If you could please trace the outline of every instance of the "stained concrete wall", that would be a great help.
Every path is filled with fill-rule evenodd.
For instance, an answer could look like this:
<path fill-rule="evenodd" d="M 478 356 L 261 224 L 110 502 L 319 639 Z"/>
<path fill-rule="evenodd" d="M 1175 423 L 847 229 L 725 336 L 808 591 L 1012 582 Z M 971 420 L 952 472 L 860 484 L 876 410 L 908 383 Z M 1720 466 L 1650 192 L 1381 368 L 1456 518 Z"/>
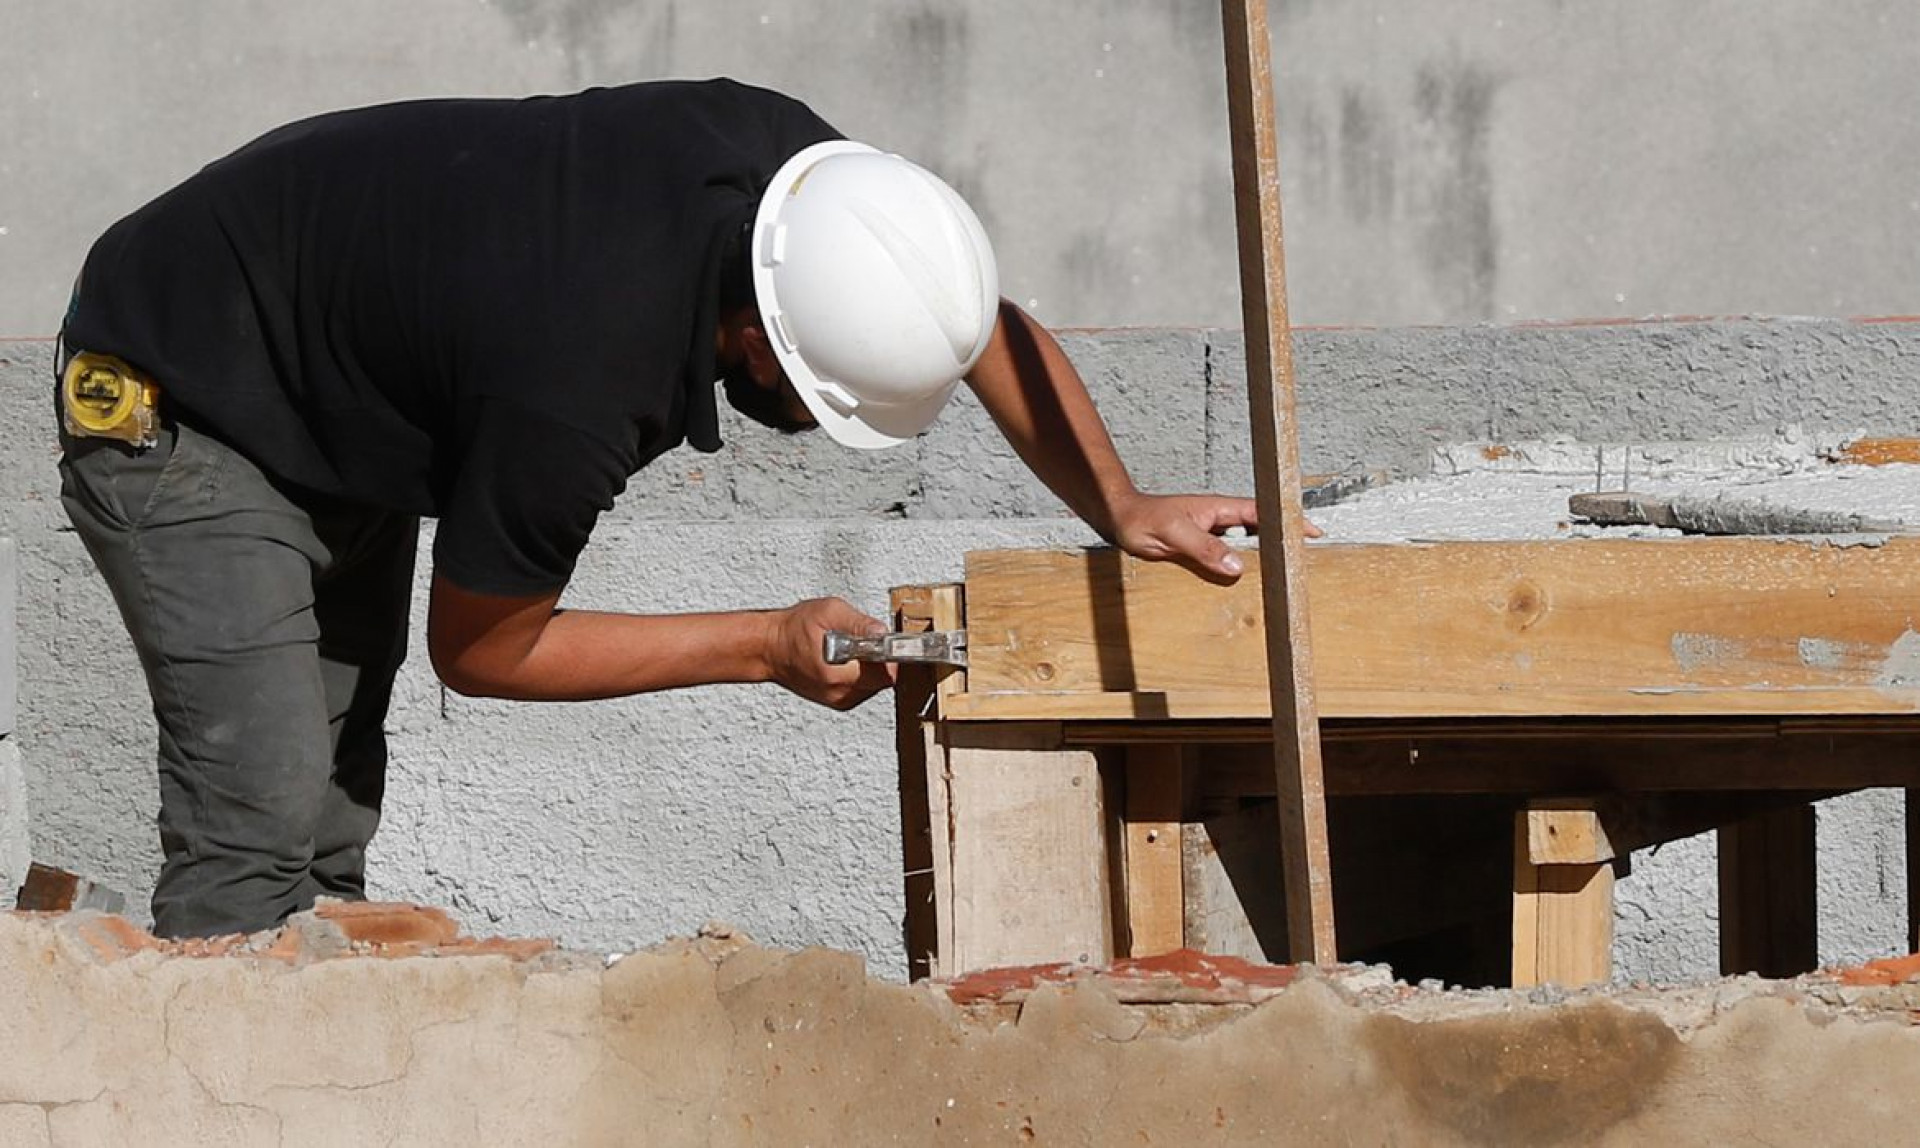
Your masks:
<path fill-rule="evenodd" d="M 835 716 L 772 689 L 729 687 L 564 707 L 475 702 L 444 693 L 417 648 L 403 673 L 391 718 L 394 760 L 385 825 L 374 846 L 373 881 L 380 894 L 455 907 L 472 926 L 559 937 L 571 945 L 618 951 L 722 917 L 780 946 L 823 945 L 862 953 L 878 971 L 902 976 L 899 832 L 890 714 L 883 702 Z M 1802 321 L 1304 332 L 1298 339 L 1307 466 L 1420 465 L 1426 444 L 1567 434 L 1611 442 L 1768 436 L 1786 421 L 1833 433 L 1912 431 L 1920 397 L 1920 325 Z M 1092 541 L 1020 470 L 975 404 L 963 400 L 930 435 L 895 451 L 855 455 L 805 435 L 787 440 L 730 419 L 721 454 L 672 453 L 638 477 L 584 556 L 570 603 L 630 610 L 691 610 L 780 605 L 815 594 L 839 594 L 877 612 L 890 585 L 958 579 L 967 549 Z M 0 342 L 0 534 L 20 541 L 23 688 L 19 726 L 39 857 L 124 889 L 140 905 L 157 863 L 151 716 L 111 603 L 57 506 L 46 341 Z M 1234 380 L 1239 346 L 1228 331 L 1146 330 L 1072 334 L 1067 339 L 1142 484 L 1155 488 L 1246 488 L 1244 397 Z M 1875 956 L 1903 946 L 1904 870 L 1897 801 L 1887 793 L 1830 802 L 1822 816 L 1822 958 Z M 1620 975 L 1672 979 L 1715 971 L 1711 841 L 1701 840 L 1642 857 L 1620 891 Z"/>
<path fill-rule="evenodd" d="M 831 0 L 435 0 L 268 4 L 253 0 L 0 0 L 0 335 L 51 334 L 85 246 L 109 223 L 206 162 L 280 122 L 333 107 L 440 94 L 517 94 L 658 77 L 728 73 L 795 92 L 850 133 L 920 158 L 955 181 L 979 206 L 999 247 L 1007 290 L 1056 324 L 1238 324 L 1218 11 L 1207 3 L 1101 0 L 836 3 Z M 1290 0 L 1272 5 L 1294 318 L 1302 323 L 1422 323 L 1642 314 L 1875 314 L 1919 312 L 1920 211 L 1908 160 L 1920 147 L 1920 8 L 1900 0 L 1711 0 L 1676 6 L 1617 0 L 1546 4 L 1531 0 Z"/>
<path fill-rule="evenodd" d="M 392 959 L 346 955 L 319 961 L 124 955 L 100 923 L 0 917 L 0 1142 L 25 1148 L 134 1143 L 229 1145 L 711 1144 L 1513 1144 L 1906 1143 L 1920 1087 L 1920 1033 L 1905 1020 L 1920 998 L 1914 987 L 1735 984 L 1683 994 L 1598 996 L 1551 1005 L 1515 993 L 1452 1001 L 1343 975 L 1294 981 L 1257 1005 L 1122 1006 L 1110 981 L 1036 986 L 1019 1005 L 962 1006 L 933 990 L 872 981 L 850 954 L 777 952 L 729 942 L 682 943 L 613 964 L 448 955 Z"/>

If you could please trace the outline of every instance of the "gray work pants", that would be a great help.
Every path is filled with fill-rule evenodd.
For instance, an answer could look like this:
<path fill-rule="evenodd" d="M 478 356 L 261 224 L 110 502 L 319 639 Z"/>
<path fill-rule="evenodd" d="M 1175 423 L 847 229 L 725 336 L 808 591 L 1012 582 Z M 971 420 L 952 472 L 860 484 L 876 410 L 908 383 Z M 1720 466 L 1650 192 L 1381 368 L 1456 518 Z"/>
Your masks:
<path fill-rule="evenodd" d="M 111 440 L 62 438 L 62 496 L 67 512 L 113 593 L 147 678 L 159 730 L 160 836 L 164 858 L 152 901 L 156 932 L 163 936 L 205 936 L 269 928 L 323 895 L 363 898 L 365 850 L 378 822 L 387 759 L 384 720 L 395 674 L 404 657 L 418 521 L 410 516 L 359 507 L 283 487 L 230 447 L 169 419 L 157 447 L 138 452 Z"/>

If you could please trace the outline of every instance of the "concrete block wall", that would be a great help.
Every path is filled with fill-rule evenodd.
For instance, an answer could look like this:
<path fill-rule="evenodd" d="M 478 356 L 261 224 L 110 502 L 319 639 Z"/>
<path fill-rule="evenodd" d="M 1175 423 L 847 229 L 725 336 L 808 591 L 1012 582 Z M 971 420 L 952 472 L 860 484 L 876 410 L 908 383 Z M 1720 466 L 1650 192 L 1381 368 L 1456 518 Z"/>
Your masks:
<path fill-rule="evenodd" d="M 721 688 L 563 707 L 474 702 L 442 691 L 417 647 L 424 616 L 424 563 L 410 658 L 392 709 L 394 766 L 372 873 L 378 894 L 453 906 L 475 930 L 557 936 L 570 945 L 622 951 L 721 917 L 772 944 L 824 944 L 861 953 L 882 974 L 902 976 L 899 833 L 890 712 L 883 700 L 846 716 L 819 710 L 773 689 Z M 1731 320 L 1596 326 L 1301 331 L 1296 342 L 1308 469 L 1382 464 L 1418 472 L 1434 443 L 1566 434 L 1603 441 L 1769 436 L 1788 422 L 1822 433 L 1912 433 L 1920 398 L 1920 324 Z M 963 399 L 927 437 L 891 453 L 851 454 L 810 436 L 783 438 L 730 418 L 720 454 L 673 453 L 640 476 L 598 532 L 567 599 L 576 606 L 663 611 L 775 606 L 818 594 L 840 594 L 878 613 L 892 584 L 956 579 L 968 549 L 1092 542 L 1018 466 L 975 403 Z M 49 405 L 51 345 L 0 340 L 0 534 L 19 540 L 22 691 L 18 731 L 40 857 L 144 898 L 157 862 L 150 716 L 144 691 L 111 602 L 59 510 Z M 1065 335 L 1141 484 L 1156 489 L 1249 488 L 1235 332 L 1142 328 Z M 1901 944 L 1905 870 L 1896 802 L 1870 793 L 1823 810 L 1823 959 L 1875 956 Z M 1622 888 L 1619 963 L 1623 977 L 1677 978 L 1714 972 L 1710 839 L 1640 857 Z"/>
<path fill-rule="evenodd" d="M 12 539 L 0 537 L 0 907 L 11 906 L 13 893 L 24 880 L 31 858 L 26 779 L 15 728 L 17 687 L 17 627 L 15 611 L 17 592 L 17 552 Z"/>

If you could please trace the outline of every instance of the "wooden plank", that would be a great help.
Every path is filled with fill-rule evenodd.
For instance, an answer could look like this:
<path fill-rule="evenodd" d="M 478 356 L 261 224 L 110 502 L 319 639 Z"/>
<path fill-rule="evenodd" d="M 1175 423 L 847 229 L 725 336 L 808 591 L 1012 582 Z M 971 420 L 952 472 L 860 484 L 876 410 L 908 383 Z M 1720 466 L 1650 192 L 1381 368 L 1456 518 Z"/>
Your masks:
<path fill-rule="evenodd" d="M 1141 957 L 1171 952 L 1184 946 L 1184 896 L 1182 872 L 1182 808 L 1184 751 L 1178 746 L 1131 746 L 1126 752 L 1124 839 L 1125 889 L 1124 949 L 1128 956 Z"/>
<path fill-rule="evenodd" d="M 933 700 L 950 668 L 903 664 L 895 687 L 896 751 L 898 756 L 904 896 L 903 935 L 910 980 L 939 975 L 939 955 L 950 950 L 951 918 L 942 911 L 950 908 L 950 844 L 945 810 L 946 758 L 933 715 Z M 913 632 L 961 626 L 961 588 L 954 586 L 900 588 L 892 593 L 891 605 L 895 629 Z"/>
<path fill-rule="evenodd" d="M 1525 828 L 1530 862 L 1534 865 L 1596 864 L 1613 860 L 1615 853 L 1598 805 L 1591 799 L 1545 799 L 1531 803 L 1521 814 Z"/>
<path fill-rule="evenodd" d="M 951 976 L 998 966 L 1069 961 L 1103 964 L 1113 957 L 1106 818 L 1099 765 L 1093 750 L 1060 748 L 1058 727 L 949 728 L 947 796 L 952 838 L 953 927 L 951 948 L 943 951 L 942 975 Z"/>
<path fill-rule="evenodd" d="M 1494 717 L 1521 718 L 1604 715 L 1693 717 L 1803 715 L 1867 715 L 1920 713 L 1913 687 L 1773 690 L 1765 686 L 1698 690 L 1658 689 L 1636 697 L 1631 690 L 1608 694 L 1596 689 L 1577 697 L 1495 692 L 1462 683 L 1450 687 L 1437 683 L 1432 691 L 1400 693 L 1379 689 L 1332 699 L 1325 717 L 1394 719 L 1418 717 L 1447 718 Z M 945 716 L 955 721 L 1207 721 L 1249 718 L 1267 721 L 1270 699 L 1266 693 L 1232 692 L 1121 693 L 977 693 L 956 695 L 945 706 Z"/>
<path fill-rule="evenodd" d="M 1879 547 L 1832 547 L 1761 538 L 1313 546 L 1308 555 L 1311 595 L 1318 705 L 1323 718 L 1630 715 L 1920 713 L 1920 687 L 1910 669 L 1920 658 L 1913 602 L 1920 599 L 1920 539 L 1894 539 Z M 1260 595 L 1252 585 L 1215 586 L 1171 564 L 1142 563 L 1111 550 L 981 552 L 968 556 L 969 693 L 954 697 L 948 715 L 962 720 L 1055 719 L 1134 720 L 1261 718 L 1270 714 Z"/>
<path fill-rule="evenodd" d="M 1604 982 L 1611 977 L 1614 872 L 1612 863 L 1535 865 L 1531 859 L 1528 810 L 1516 812 L 1514 834 L 1513 894 L 1513 987 L 1527 987 L 1550 983 L 1573 987 Z"/>
<path fill-rule="evenodd" d="M 1260 568 L 1266 659 L 1270 677 L 1274 751 L 1292 959 L 1331 964 L 1336 958 L 1335 933 L 1305 567 L 1305 544 L 1293 367 L 1286 292 L 1281 197 L 1266 0 L 1222 0 L 1230 137 L 1259 537 L 1267 560 Z"/>
<path fill-rule="evenodd" d="M 1791 977 L 1817 967 L 1816 813 L 1812 805 L 1806 804 L 1753 816 L 1718 831 L 1721 969 L 1725 975 L 1753 972 L 1770 977 Z"/>
<path fill-rule="evenodd" d="M 1368 740 L 1402 742 L 1420 739 L 1468 739 L 1487 741 L 1506 739 L 1589 741 L 1596 738 L 1648 738 L 1707 741 L 1867 734 L 1920 735 L 1920 714 L 1901 715 L 1820 715 L 1808 717 L 1717 715 L 1688 718 L 1642 717 L 1423 719 L 1337 719 L 1322 721 L 1323 745 Z M 1235 719 L 1121 722 L 1117 721 L 1073 721 L 1062 726 L 1069 744 L 1256 744 L 1265 742 L 1271 729 L 1265 720 Z"/>
<path fill-rule="evenodd" d="M 927 720 L 917 727 L 922 740 L 926 791 L 930 892 L 928 902 L 922 907 L 923 920 L 908 925 L 910 940 L 923 947 L 932 942 L 921 963 L 925 976 L 936 979 L 954 976 L 953 961 L 955 942 L 954 829 L 951 804 L 952 774 L 942 725 Z M 910 882 L 907 890 L 911 907 L 915 886 Z"/>

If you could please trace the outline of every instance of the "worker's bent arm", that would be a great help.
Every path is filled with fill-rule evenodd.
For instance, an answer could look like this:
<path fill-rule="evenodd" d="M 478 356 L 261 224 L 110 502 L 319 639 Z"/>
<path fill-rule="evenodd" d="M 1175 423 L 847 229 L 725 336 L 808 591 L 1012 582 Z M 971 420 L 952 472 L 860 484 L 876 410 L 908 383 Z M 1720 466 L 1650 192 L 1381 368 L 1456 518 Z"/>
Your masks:
<path fill-rule="evenodd" d="M 1216 581 L 1232 581 L 1242 573 L 1242 563 L 1218 534 L 1233 527 L 1256 528 L 1257 514 L 1253 499 L 1218 495 L 1151 495 L 1140 492 L 1131 481 L 1076 369 L 1046 329 L 1015 304 L 1002 299 L 997 328 L 968 382 L 1011 445 L 1039 478 L 1104 538 L 1140 558 L 1177 561 Z M 1308 536 L 1319 534 L 1309 523 Z"/>
<path fill-rule="evenodd" d="M 703 614 L 641 615 L 557 609 L 559 593 L 521 598 L 474 593 L 437 574 L 433 580 L 428 626 L 428 648 L 436 672 L 449 687 L 463 694 L 529 700 L 591 700 L 702 684 L 774 681 L 821 704 L 848 709 L 891 683 L 887 668 L 873 665 L 826 666 L 820 655 L 821 636 L 828 628 L 870 632 L 880 624 L 836 599 L 812 600 L 784 610 Z"/>
<path fill-rule="evenodd" d="M 1014 303 L 1001 300 L 998 325 L 967 382 L 1026 465 L 1077 514 L 1109 541 L 1116 541 L 1123 508 L 1139 496 L 1076 369 L 1046 328 Z"/>

